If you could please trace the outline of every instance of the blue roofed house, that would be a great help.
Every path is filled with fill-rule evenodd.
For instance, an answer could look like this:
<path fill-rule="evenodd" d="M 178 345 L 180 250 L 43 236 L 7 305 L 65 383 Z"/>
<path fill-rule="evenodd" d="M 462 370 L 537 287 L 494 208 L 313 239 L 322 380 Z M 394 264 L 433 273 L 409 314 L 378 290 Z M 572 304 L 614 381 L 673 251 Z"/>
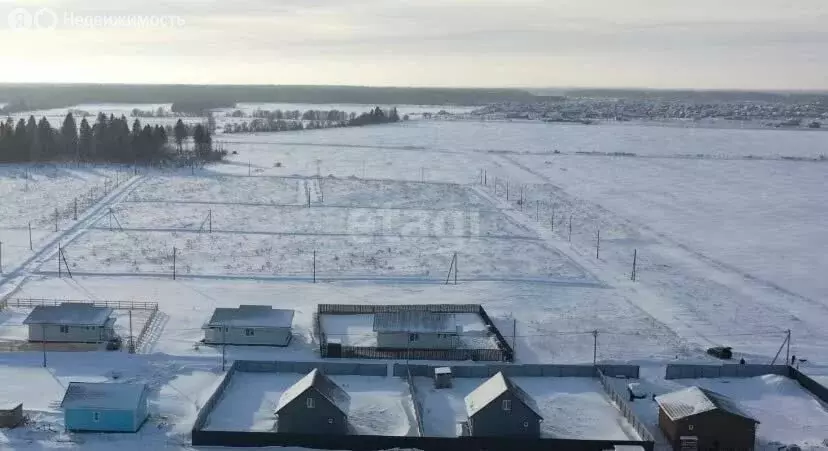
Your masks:
<path fill-rule="evenodd" d="M 64 418 L 65 428 L 70 431 L 107 432 L 136 432 L 148 417 L 147 384 L 117 383 L 96 383 L 70 382 L 60 406 L 64 411 Z"/>

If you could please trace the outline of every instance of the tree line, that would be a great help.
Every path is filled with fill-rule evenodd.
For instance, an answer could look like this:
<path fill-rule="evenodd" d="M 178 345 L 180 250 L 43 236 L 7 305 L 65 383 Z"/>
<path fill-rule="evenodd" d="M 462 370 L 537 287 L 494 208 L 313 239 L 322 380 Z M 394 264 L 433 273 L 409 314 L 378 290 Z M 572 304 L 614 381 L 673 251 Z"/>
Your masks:
<path fill-rule="evenodd" d="M 222 158 L 225 153 L 213 151 L 211 132 L 203 125 L 188 126 L 179 119 L 174 126 L 142 125 L 139 119 L 135 119 L 130 126 L 126 116 L 117 117 L 100 113 L 92 125 L 85 116 L 78 125 L 71 111 L 66 116 L 60 128 L 53 128 L 45 116 L 38 121 L 32 115 L 26 120 L 22 118 L 15 124 L 11 117 L 0 123 L 0 162 L 96 162 L 138 164 L 149 164 L 170 161 L 214 161 Z M 185 149 L 185 144 L 191 142 L 193 147 Z M 175 146 L 170 145 L 171 138 Z"/>
<path fill-rule="evenodd" d="M 337 110 L 308 110 L 304 112 L 297 110 L 291 110 L 283 111 L 278 109 L 270 111 L 258 109 L 252 113 L 253 121 L 247 122 L 225 124 L 224 133 L 265 132 L 273 132 L 340 127 L 360 126 L 367 125 L 399 122 L 401 119 L 395 107 L 386 111 L 379 107 L 375 107 L 367 112 L 357 115 L 356 113 Z M 247 114 L 240 110 L 235 110 L 227 115 L 231 117 L 247 117 Z M 405 115 L 401 120 L 407 120 L 409 116 Z"/>

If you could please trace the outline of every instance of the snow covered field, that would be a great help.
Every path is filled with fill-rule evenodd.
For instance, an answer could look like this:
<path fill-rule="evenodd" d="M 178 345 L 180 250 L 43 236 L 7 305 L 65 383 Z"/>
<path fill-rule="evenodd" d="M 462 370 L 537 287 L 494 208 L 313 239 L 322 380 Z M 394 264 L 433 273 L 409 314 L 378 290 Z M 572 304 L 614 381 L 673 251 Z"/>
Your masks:
<path fill-rule="evenodd" d="M 160 303 L 160 320 L 141 356 L 118 353 L 50 353 L 49 371 L 62 377 L 104 377 L 113 369 L 158 382 L 160 418 L 138 438 L 173 449 L 184 445 L 197 402 L 220 366 L 220 349 L 195 344 L 204 336 L 201 327 L 215 307 L 262 304 L 295 309 L 294 340 L 287 349 L 227 347 L 228 359 L 316 359 L 319 348 L 310 335 L 316 303 L 388 304 L 481 303 L 514 346 L 519 363 L 592 363 L 595 343 L 597 360 L 631 362 L 657 368 L 673 360 L 712 360 L 703 353 L 707 346 L 727 345 L 750 362 L 770 363 L 791 328 L 791 352 L 807 360 L 802 370 L 828 368 L 828 306 L 822 226 L 825 222 L 824 162 L 781 161 L 782 156 L 815 157 L 825 152 L 828 134 L 787 131 L 692 129 L 632 126 L 592 127 L 556 124 L 413 121 L 395 125 L 228 137 L 229 161 L 195 172 L 150 172 L 122 185 L 75 220 L 61 216 L 58 233 L 46 225 L 35 230 L 33 250 L 29 250 L 27 222 L 47 221 L 55 203 L 63 206 L 109 174 L 102 169 L 60 169 L 57 177 L 46 173 L 23 179 L 21 166 L 0 168 L 0 241 L 4 241 L 0 293 L 21 297 L 151 301 Z M 138 444 L 135 437 L 101 438 L 63 434 L 59 414 L 33 398 L 36 425 L 0 435 L 4 449 L 110 449 Z M 0 371 L 27 376 L 41 362 L 39 353 L 2 353 Z M 23 311 L 0 312 L 0 338 L 20 340 Z M 74 278 L 57 278 L 56 244 L 61 243 Z M 459 252 L 459 285 L 443 285 L 453 252 Z M 628 152 L 651 158 L 576 155 L 577 151 Z M 637 250 L 638 279 L 630 281 L 632 251 Z M 109 207 L 125 231 L 109 230 Z M 171 279 L 172 247 L 176 248 L 177 279 Z M 195 233 L 210 217 L 214 233 Z M 311 284 L 315 248 L 319 283 Z M 600 257 L 595 259 L 596 231 L 601 228 Z M 522 207 L 515 202 L 521 184 L 527 201 Z M 595 409 L 597 424 L 608 419 L 597 403 Z M 784 427 L 784 419 L 772 417 L 764 425 Z M 488 186 L 479 185 L 482 169 L 487 169 Z M 505 201 L 505 180 L 510 181 L 510 200 Z M 568 235 L 568 215 L 572 214 L 572 242 Z M 745 154 L 774 160 L 744 160 Z M 555 205 L 555 232 L 549 230 Z"/>
<path fill-rule="evenodd" d="M 543 378 L 519 377 L 511 378 L 513 382 L 525 390 L 536 402 L 543 416 L 541 427 L 542 436 L 548 438 L 610 440 L 640 440 L 638 435 L 604 393 L 598 381 L 590 378 Z M 482 383 L 486 379 L 466 378 L 454 378 L 452 389 L 435 389 L 433 379 L 419 377 L 414 379 L 423 407 L 424 424 L 426 435 L 443 436 L 457 436 L 455 424 L 468 420 L 465 407 L 464 398 Z"/>
<path fill-rule="evenodd" d="M 230 383 L 208 418 L 204 430 L 239 431 L 273 431 L 276 419 L 275 412 L 281 395 L 304 375 L 289 373 L 254 373 L 236 372 Z M 396 378 L 336 375 L 329 377 L 351 396 L 349 415 L 349 422 L 358 434 L 401 436 L 416 434 L 416 426 L 413 421 L 413 408 L 405 381 Z"/>

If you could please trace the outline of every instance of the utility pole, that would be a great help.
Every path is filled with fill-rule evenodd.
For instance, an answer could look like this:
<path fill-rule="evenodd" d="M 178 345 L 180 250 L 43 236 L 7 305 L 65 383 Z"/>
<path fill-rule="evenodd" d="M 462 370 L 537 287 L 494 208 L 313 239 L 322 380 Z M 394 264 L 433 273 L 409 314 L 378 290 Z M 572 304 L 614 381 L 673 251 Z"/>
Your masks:
<path fill-rule="evenodd" d="M 789 328 L 787 331 L 787 336 L 786 340 L 787 344 L 786 353 L 786 365 L 790 365 L 790 353 L 791 335 L 791 331 Z"/>
<path fill-rule="evenodd" d="M 30 246 L 30 250 L 33 250 L 32 230 L 31 225 L 31 221 L 29 221 L 28 226 L 29 238 Z"/>
<path fill-rule="evenodd" d="M 58 218 L 59 220 L 58 213 L 59 215 L 58 210 L 59 209 L 55 208 L 55 230 L 57 233 L 58 229 Z"/>
<path fill-rule="evenodd" d="M 598 330 L 594 330 L 592 334 L 593 334 L 594 339 L 593 360 L 593 365 L 595 366 L 597 362 L 597 344 Z"/>
<path fill-rule="evenodd" d="M 459 262 L 458 261 L 457 252 L 455 252 L 454 255 L 455 264 L 454 267 L 454 284 L 457 285 L 457 275 Z"/>
<path fill-rule="evenodd" d="M 0 241 L 0 273 L 2 273 L 3 272 L 2 267 L 2 241 Z"/>
<path fill-rule="evenodd" d="M 569 228 L 568 241 L 571 242 L 572 228 L 572 215 L 570 215 L 569 218 Z"/>
<path fill-rule="evenodd" d="M 208 213 L 209 229 L 209 233 L 212 233 L 212 210 L 210 209 L 209 208 Z"/>
<path fill-rule="evenodd" d="M 598 229 L 597 233 L 596 252 L 596 259 L 599 259 L 600 240 L 600 229 Z"/>
<path fill-rule="evenodd" d="M 176 256 L 177 250 L 175 246 L 173 249 L 173 280 L 176 280 Z"/>
<path fill-rule="evenodd" d="M 132 324 L 132 309 L 128 309 L 129 317 L 129 346 L 128 350 L 130 354 L 131 354 L 135 353 L 134 338 Z"/>
<path fill-rule="evenodd" d="M 59 278 L 63 277 L 62 276 L 61 270 L 62 272 L 61 265 L 61 256 L 62 252 L 61 248 L 61 244 L 59 242 L 59 251 L 57 257 L 58 268 Z"/>
<path fill-rule="evenodd" d="M 226 331 L 227 329 L 226 324 L 222 324 L 222 371 L 225 371 L 226 363 Z"/>
<path fill-rule="evenodd" d="M 316 283 L 316 251 L 314 248 L 313 253 L 313 283 Z"/>
<path fill-rule="evenodd" d="M 43 368 L 46 368 L 47 364 L 46 351 L 46 338 L 45 329 L 46 325 L 42 323 L 41 327 L 42 335 L 41 334 L 42 346 L 42 364 Z"/>
<path fill-rule="evenodd" d="M 634 281 L 636 280 L 636 273 L 637 253 L 637 249 L 634 250 L 634 255 L 632 269 L 631 276 L 631 280 Z"/>
<path fill-rule="evenodd" d="M 77 204 L 77 197 L 75 197 L 74 200 L 74 210 L 73 219 L 76 220 L 77 220 L 78 207 Z"/>
<path fill-rule="evenodd" d="M 536 221 L 539 221 L 539 200 L 536 200 Z"/>

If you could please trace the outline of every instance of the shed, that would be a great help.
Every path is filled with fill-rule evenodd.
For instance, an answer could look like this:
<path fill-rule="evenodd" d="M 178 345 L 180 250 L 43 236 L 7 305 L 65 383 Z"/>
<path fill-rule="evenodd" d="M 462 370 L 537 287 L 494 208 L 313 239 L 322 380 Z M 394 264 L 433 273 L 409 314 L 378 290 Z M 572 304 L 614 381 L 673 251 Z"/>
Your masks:
<path fill-rule="evenodd" d="M 310 373 L 303 377 L 283 393 L 276 408 L 277 421 L 276 426 L 277 431 L 283 433 L 336 434 L 347 434 L 349 429 L 347 416 L 350 404 L 350 396 L 341 388 L 317 369 L 313 369 Z"/>
<path fill-rule="evenodd" d="M 23 420 L 23 403 L 8 403 L 6 404 L 0 404 L 0 428 L 13 428 L 19 425 Z"/>
<path fill-rule="evenodd" d="M 439 367 L 434 369 L 434 385 L 436 389 L 447 388 L 452 388 L 452 372 L 450 367 Z"/>
<path fill-rule="evenodd" d="M 544 419 L 535 401 L 525 391 L 515 384 L 501 372 L 497 373 L 465 397 L 466 412 L 468 416 L 468 428 L 470 436 L 509 436 L 540 437 L 540 422 Z"/>
<path fill-rule="evenodd" d="M 113 309 L 106 307 L 97 307 L 92 304 L 82 303 L 70 303 L 66 302 L 56 306 L 36 306 L 23 322 L 28 328 L 28 338 L 30 342 L 61 342 L 84 343 L 103 343 L 115 339 Z"/>
<path fill-rule="evenodd" d="M 445 313 L 414 310 L 404 310 L 400 311 L 375 313 L 373 323 L 373 330 L 377 335 L 377 347 L 393 349 L 453 349 L 458 348 L 460 343 L 459 336 L 462 331 L 462 326 L 458 325 L 455 315 L 451 313 Z"/>
<path fill-rule="evenodd" d="M 294 311 L 289 309 L 275 309 L 271 306 L 265 305 L 241 305 L 237 308 L 216 308 L 211 317 L 203 327 L 205 335 L 204 342 L 208 344 L 288 346 L 292 337 L 291 329 L 294 315 Z"/>
<path fill-rule="evenodd" d="M 64 411 L 65 418 L 64 422 L 67 430 L 82 432 L 136 432 L 148 417 L 148 404 L 147 397 L 148 389 L 146 384 L 120 383 L 100 383 L 70 382 L 60 406 Z"/>
<path fill-rule="evenodd" d="M 698 449 L 728 449 L 753 450 L 755 445 L 756 426 L 759 422 L 740 408 L 734 400 L 712 391 L 695 386 L 654 397 L 659 407 L 659 426 L 674 449 L 679 450 L 692 444 Z"/>

